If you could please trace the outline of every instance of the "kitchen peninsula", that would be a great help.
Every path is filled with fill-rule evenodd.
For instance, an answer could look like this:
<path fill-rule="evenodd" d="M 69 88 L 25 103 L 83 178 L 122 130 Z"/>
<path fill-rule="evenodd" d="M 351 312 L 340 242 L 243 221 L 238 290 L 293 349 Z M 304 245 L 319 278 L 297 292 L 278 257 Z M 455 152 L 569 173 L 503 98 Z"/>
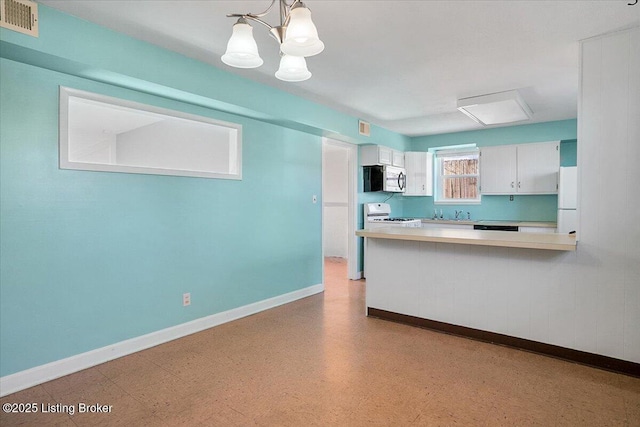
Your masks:
<path fill-rule="evenodd" d="M 557 293 L 567 292 L 565 288 L 573 289 L 574 277 L 566 275 L 578 262 L 577 240 L 573 235 L 550 233 L 532 233 L 435 228 L 379 228 L 371 230 L 359 230 L 355 234 L 366 238 L 367 256 L 366 310 L 369 316 L 396 321 L 576 360 L 581 358 L 574 355 L 582 352 L 567 348 L 554 338 L 558 329 L 567 328 L 559 321 L 563 318 Z"/>
<path fill-rule="evenodd" d="M 370 238 L 395 240 L 458 244 L 480 246 L 485 246 L 517 248 L 542 249 L 546 250 L 575 251 L 577 243 L 574 235 L 550 233 L 533 233 L 455 229 L 445 228 L 379 228 L 371 230 L 362 230 L 355 232 L 358 236 Z"/>

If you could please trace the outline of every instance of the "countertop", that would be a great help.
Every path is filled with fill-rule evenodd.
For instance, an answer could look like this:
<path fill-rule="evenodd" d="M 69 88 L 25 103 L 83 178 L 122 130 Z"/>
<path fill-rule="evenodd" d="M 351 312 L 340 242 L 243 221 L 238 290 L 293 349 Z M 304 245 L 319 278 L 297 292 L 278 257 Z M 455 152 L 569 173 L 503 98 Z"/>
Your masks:
<path fill-rule="evenodd" d="M 471 245 L 537 249 L 563 251 L 576 251 L 577 242 L 574 235 L 551 233 L 532 233 L 457 229 L 449 228 L 421 228 L 399 227 L 385 227 L 373 229 L 356 231 L 356 235 L 361 237 L 385 239 L 460 244 Z"/>
<path fill-rule="evenodd" d="M 421 220 L 423 223 L 436 224 L 440 223 L 443 224 L 452 224 L 475 225 L 497 225 L 525 227 L 550 228 L 557 228 L 557 222 L 533 221 L 523 221 L 501 220 L 462 220 L 440 219 L 435 220 L 430 218 L 416 218 Z"/>

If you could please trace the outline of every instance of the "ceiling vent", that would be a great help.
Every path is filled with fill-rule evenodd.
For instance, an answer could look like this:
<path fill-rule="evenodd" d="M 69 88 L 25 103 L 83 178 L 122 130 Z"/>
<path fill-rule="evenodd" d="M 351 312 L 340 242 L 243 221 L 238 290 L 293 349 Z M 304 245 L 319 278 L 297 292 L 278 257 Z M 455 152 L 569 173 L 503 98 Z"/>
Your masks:
<path fill-rule="evenodd" d="M 27 0 L 0 0 L 0 26 L 12 30 L 36 37 L 38 37 L 38 14 L 37 3 Z"/>
<path fill-rule="evenodd" d="M 359 134 L 362 135 L 366 136 L 370 136 L 370 123 L 360 120 L 359 121 Z"/>

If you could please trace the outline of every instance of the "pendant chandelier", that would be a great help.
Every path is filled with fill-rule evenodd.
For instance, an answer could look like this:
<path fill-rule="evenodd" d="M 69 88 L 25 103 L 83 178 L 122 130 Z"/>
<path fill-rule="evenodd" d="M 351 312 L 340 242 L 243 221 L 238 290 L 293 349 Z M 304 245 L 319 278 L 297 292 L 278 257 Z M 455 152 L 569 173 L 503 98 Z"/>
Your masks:
<path fill-rule="evenodd" d="M 233 27 L 232 35 L 228 42 L 226 52 L 221 58 L 225 64 L 239 68 L 256 68 L 262 65 L 263 61 L 258 52 L 258 48 L 253 36 L 253 29 L 249 21 L 257 22 L 267 27 L 270 33 L 280 45 L 280 51 L 281 59 L 279 68 L 275 75 L 280 80 L 291 82 L 297 82 L 309 79 L 312 75 L 307 68 L 305 57 L 312 56 L 320 53 L 324 48 L 324 44 L 318 37 L 317 29 L 311 19 L 311 11 L 299 0 L 293 0 L 290 4 L 285 0 L 278 0 L 279 4 L 280 26 L 272 26 L 261 19 L 270 12 L 277 0 L 272 0 L 271 4 L 264 12 L 257 14 L 248 13 L 244 14 L 228 14 L 227 17 L 235 17 L 239 18 Z"/>

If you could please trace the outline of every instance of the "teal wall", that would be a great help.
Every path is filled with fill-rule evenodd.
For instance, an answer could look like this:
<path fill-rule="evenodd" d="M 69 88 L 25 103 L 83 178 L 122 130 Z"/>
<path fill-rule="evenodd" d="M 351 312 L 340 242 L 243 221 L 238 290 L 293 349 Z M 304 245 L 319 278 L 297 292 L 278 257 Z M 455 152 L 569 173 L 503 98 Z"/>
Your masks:
<path fill-rule="evenodd" d="M 411 138 L 411 149 L 417 151 L 427 151 L 428 148 L 460 144 L 476 143 L 480 147 L 485 146 L 540 142 L 556 140 L 566 141 L 575 141 L 577 137 L 577 119 L 566 120 L 486 129 L 426 136 Z"/>
<path fill-rule="evenodd" d="M 561 140 L 561 166 L 574 166 L 576 162 L 577 120 L 567 120 L 533 124 L 427 136 L 413 138 L 410 145 L 412 151 L 426 151 L 430 148 L 474 143 L 479 147 L 497 145 L 528 143 Z M 519 196 L 515 195 L 512 202 L 508 196 L 482 196 L 481 205 L 434 205 L 433 197 L 402 197 L 402 212 L 405 217 L 433 217 L 434 208 L 442 209 L 445 217 L 453 218 L 455 209 L 471 213 L 471 218 L 479 220 L 511 220 L 556 221 L 557 196 L 553 195 Z"/>
<path fill-rule="evenodd" d="M 566 140 L 561 142 L 560 159 L 560 163 L 561 167 L 577 166 L 577 140 Z"/>
<path fill-rule="evenodd" d="M 372 125 L 370 139 L 358 135 L 358 119 L 281 91 L 238 77 L 228 72 L 126 36 L 40 5 L 40 38 L 34 38 L 2 28 L 0 32 L 0 265 L 0 377 L 135 337 L 323 282 L 321 202 L 312 204 L 312 195 L 321 196 L 321 136 L 328 136 L 348 142 L 384 144 L 402 150 L 408 147 L 409 138 Z M 58 169 L 58 89 L 60 85 L 241 124 L 243 128 L 243 177 L 242 181 L 65 170 Z M 192 292 L 192 306 L 185 308 L 181 305 L 183 292 Z"/>
<path fill-rule="evenodd" d="M 8 374 L 322 282 L 321 204 L 311 204 L 311 195 L 321 195 L 321 138 L 294 130 L 105 85 L 2 59 L 0 63 L 2 117 L 1 144 L 1 252 L 0 323 L 2 376 Z M 242 124 L 243 128 L 243 181 L 62 170 L 58 170 L 58 84 Z M 192 305 L 185 309 L 181 304 L 182 292 L 191 292 Z"/>

